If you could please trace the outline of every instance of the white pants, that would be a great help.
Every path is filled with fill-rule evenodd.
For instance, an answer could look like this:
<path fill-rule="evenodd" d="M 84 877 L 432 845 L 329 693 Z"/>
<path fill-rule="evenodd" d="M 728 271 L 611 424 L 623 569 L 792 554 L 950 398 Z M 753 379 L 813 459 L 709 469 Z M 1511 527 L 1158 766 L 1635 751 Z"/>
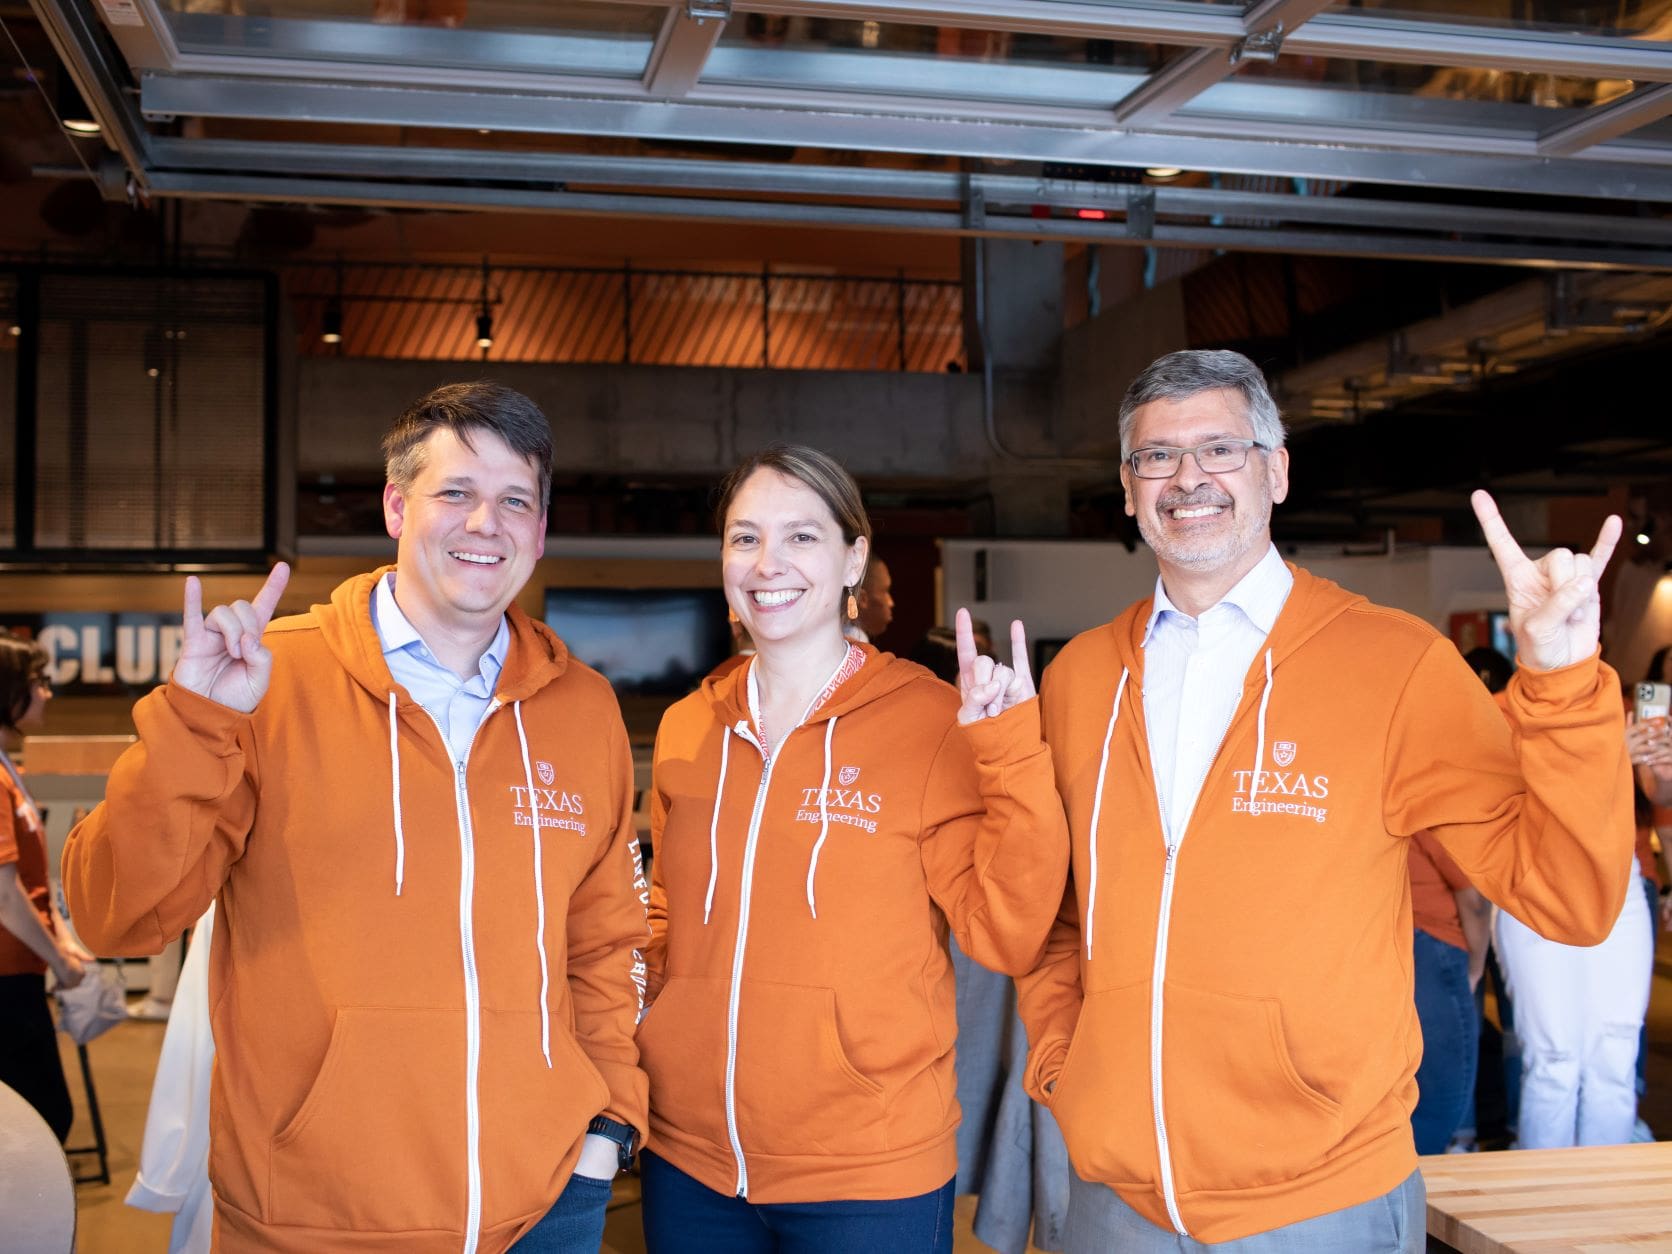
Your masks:
<path fill-rule="evenodd" d="M 1647 903 L 1634 864 L 1624 906 L 1608 937 L 1596 947 L 1573 947 L 1546 940 L 1503 911 L 1497 911 L 1495 938 L 1513 1004 L 1514 1029 L 1522 1044 L 1523 1073 L 1518 1134 L 1522 1149 L 1629 1143 L 1636 1118 L 1635 1071 L 1640 1032 L 1648 1005 L 1653 956 L 1653 931 Z"/>

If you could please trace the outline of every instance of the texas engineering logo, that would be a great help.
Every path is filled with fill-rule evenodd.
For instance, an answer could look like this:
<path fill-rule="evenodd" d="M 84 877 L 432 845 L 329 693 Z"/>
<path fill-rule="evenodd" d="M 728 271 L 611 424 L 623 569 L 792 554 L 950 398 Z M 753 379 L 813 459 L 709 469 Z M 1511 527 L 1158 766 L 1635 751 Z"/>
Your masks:
<path fill-rule="evenodd" d="M 880 812 L 882 801 L 880 793 L 867 793 L 857 786 L 861 768 L 849 765 L 841 767 L 837 774 L 838 787 L 825 789 L 816 786 L 803 788 L 795 820 L 819 825 L 827 815 L 830 824 L 843 824 L 859 828 L 874 836 L 877 830 L 877 821 L 872 817 Z M 821 796 L 824 804 L 821 816 Z"/>
<path fill-rule="evenodd" d="M 1329 808 L 1317 803 L 1330 796 L 1329 777 L 1290 769 L 1272 770 L 1233 770 L 1235 788 L 1231 808 L 1233 812 L 1257 815 L 1287 815 L 1308 818 L 1320 824 L 1328 821 Z M 1278 767 L 1292 767 L 1298 752 L 1296 741 L 1278 740 L 1271 745 L 1271 757 Z"/>
<path fill-rule="evenodd" d="M 531 812 L 538 814 L 540 827 L 567 830 L 585 836 L 587 832 L 583 794 L 555 787 L 556 771 L 549 762 L 542 760 L 535 764 L 537 776 L 547 787 L 535 786 L 532 791 L 532 808 L 530 804 L 530 789 L 525 785 L 508 785 L 512 797 L 514 826 L 532 826 Z"/>

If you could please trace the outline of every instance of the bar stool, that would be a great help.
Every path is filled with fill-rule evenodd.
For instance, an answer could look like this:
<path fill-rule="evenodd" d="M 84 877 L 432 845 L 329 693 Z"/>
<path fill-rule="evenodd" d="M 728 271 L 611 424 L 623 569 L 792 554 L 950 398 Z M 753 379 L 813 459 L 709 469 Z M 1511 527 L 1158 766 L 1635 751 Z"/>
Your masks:
<path fill-rule="evenodd" d="M 108 1158 L 108 1147 L 86 1044 L 76 1044 L 88 1112 L 95 1142 L 89 1146 L 65 1147 L 63 1153 L 72 1163 L 72 1177 L 75 1184 L 109 1184 L 111 1180 Z M 89 1174 L 77 1173 L 73 1167 L 74 1160 L 86 1155 L 96 1156 L 97 1171 Z"/>

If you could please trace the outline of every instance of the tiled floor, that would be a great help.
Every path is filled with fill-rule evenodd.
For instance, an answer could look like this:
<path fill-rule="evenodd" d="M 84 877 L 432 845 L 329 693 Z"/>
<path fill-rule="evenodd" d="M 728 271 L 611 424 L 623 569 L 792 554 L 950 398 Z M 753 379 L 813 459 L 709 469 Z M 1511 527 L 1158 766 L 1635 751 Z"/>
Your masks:
<path fill-rule="evenodd" d="M 148 1254 L 167 1250 L 168 1218 L 135 1210 L 122 1203 L 135 1172 L 152 1074 L 164 1029 L 161 1023 L 132 1022 L 115 1029 L 89 1047 L 109 1145 L 113 1184 L 80 1186 L 78 1254 Z M 1661 933 L 1649 1019 L 1649 1094 L 1643 1109 L 1644 1117 L 1663 1139 L 1672 1139 L 1672 937 Z M 643 1254 L 636 1180 L 621 1181 L 608 1220 L 603 1254 Z M 78 1114 L 70 1145 L 91 1144 L 75 1053 L 61 1036 Z M 974 1198 L 960 1200 L 958 1254 L 980 1254 L 990 1249 L 969 1234 Z"/>

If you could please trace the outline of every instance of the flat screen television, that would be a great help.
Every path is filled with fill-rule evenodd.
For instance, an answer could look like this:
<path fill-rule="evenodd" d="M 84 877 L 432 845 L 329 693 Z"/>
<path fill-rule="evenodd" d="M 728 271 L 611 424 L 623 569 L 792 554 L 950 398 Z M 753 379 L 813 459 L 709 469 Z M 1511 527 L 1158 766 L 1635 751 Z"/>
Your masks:
<path fill-rule="evenodd" d="M 565 642 L 573 655 L 606 676 L 619 695 L 681 696 L 690 691 L 731 652 L 725 595 L 717 588 L 548 588 L 545 593 L 544 620 Z"/>

